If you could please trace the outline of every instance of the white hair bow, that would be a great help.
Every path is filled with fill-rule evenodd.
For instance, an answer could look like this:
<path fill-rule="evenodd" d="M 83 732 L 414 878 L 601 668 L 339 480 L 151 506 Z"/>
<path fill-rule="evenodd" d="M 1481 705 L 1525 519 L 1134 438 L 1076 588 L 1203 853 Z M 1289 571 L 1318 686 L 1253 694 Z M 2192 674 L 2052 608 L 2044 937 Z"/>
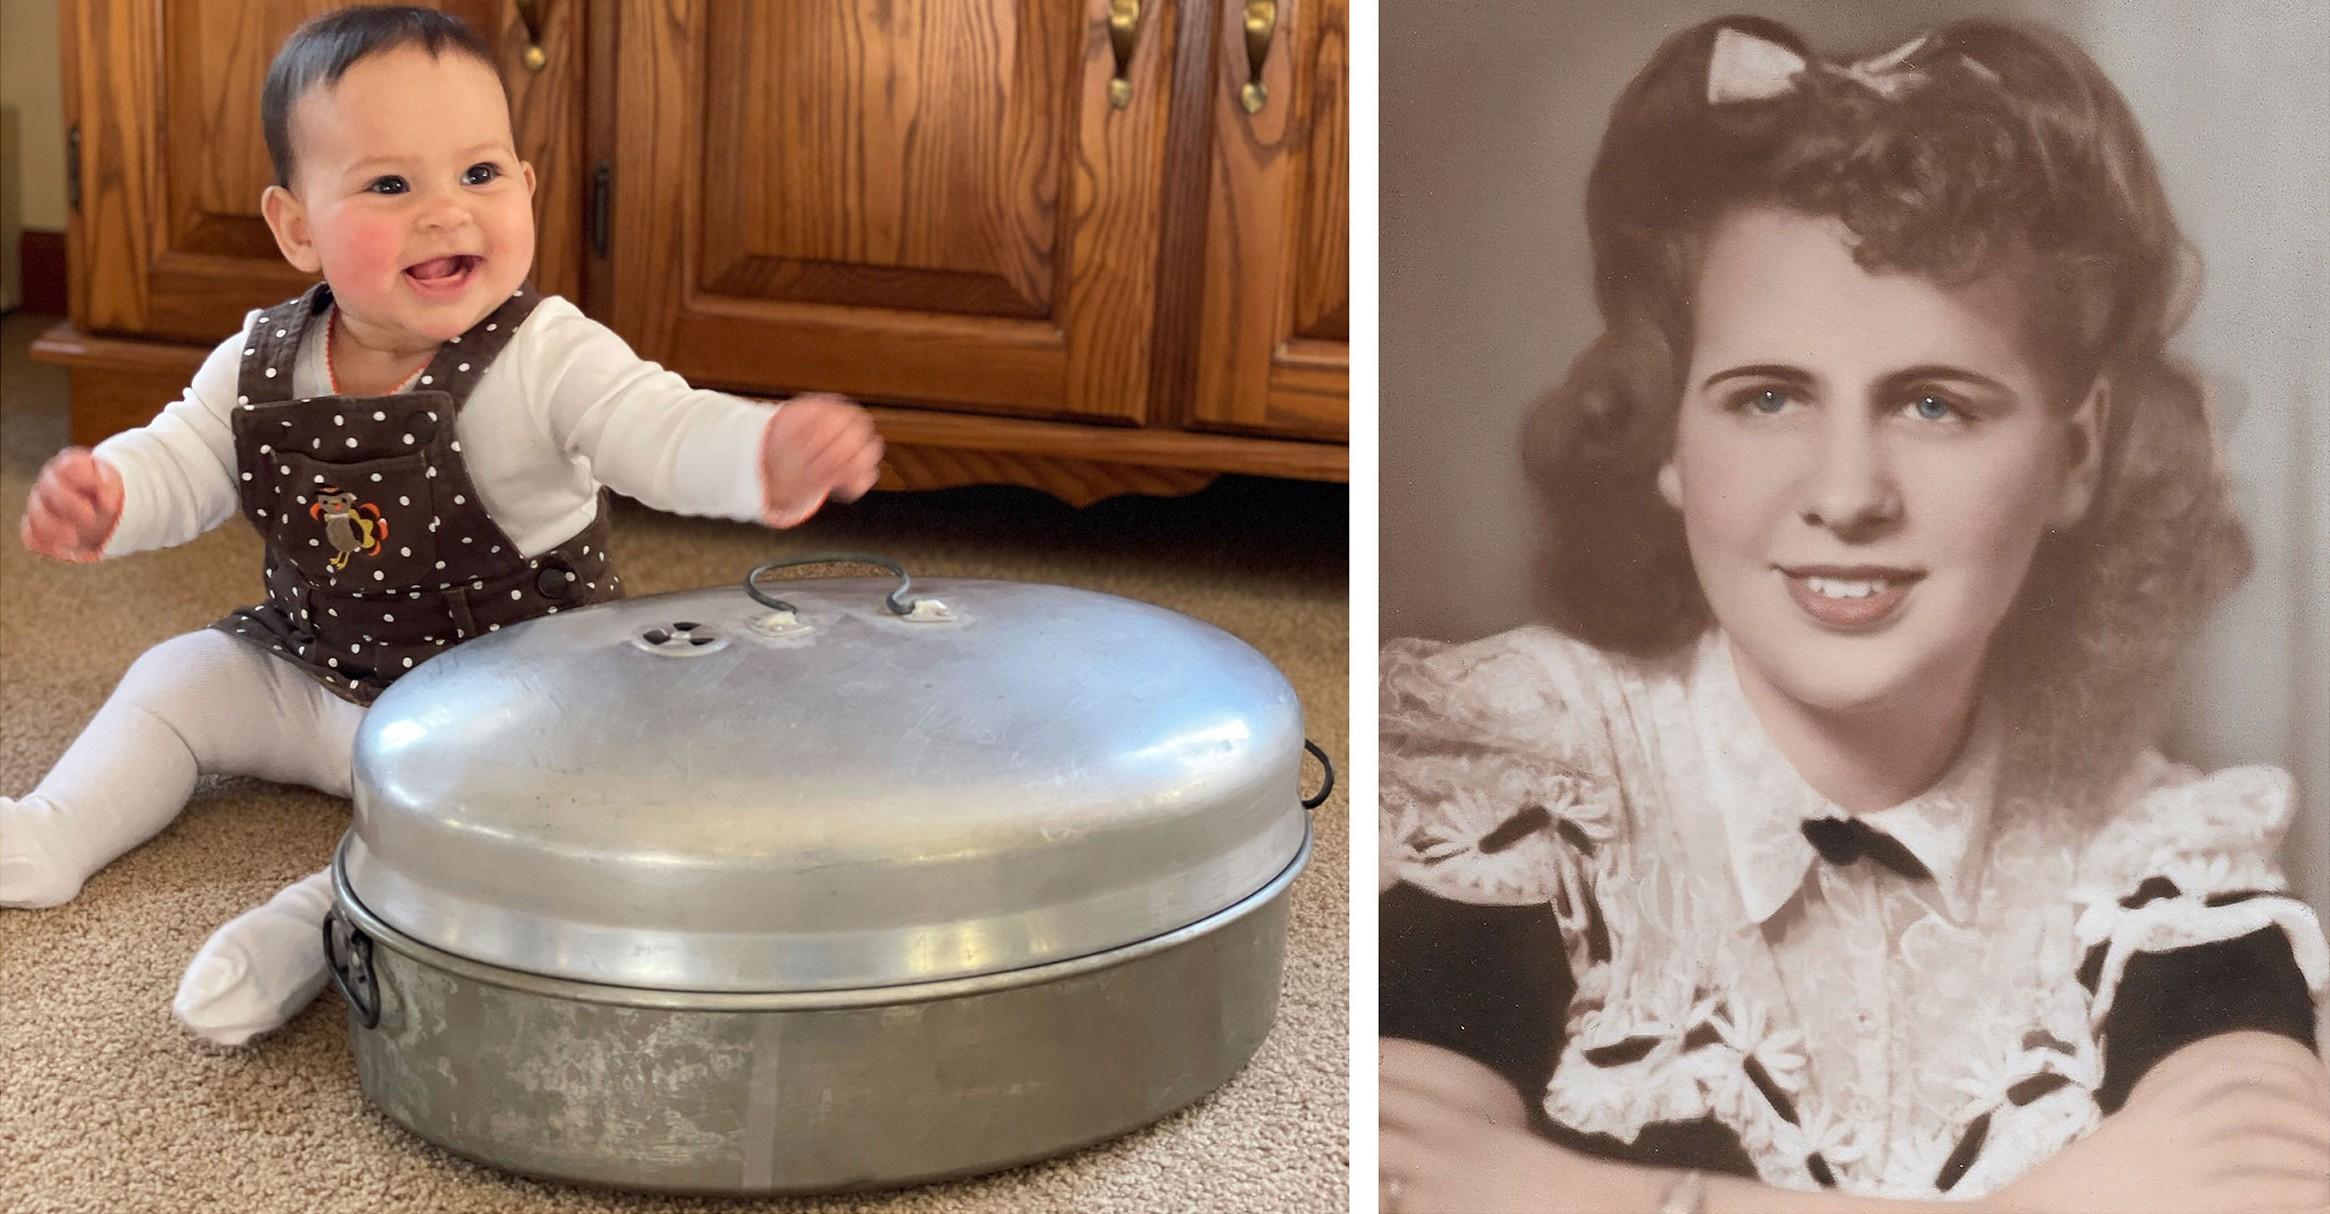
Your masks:
<path fill-rule="evenodd" d="M 1803 56 L 1775 42 L 1727 27 L 1717 31 L 1709 66 L 1707 97 L 1710 104 L 1765 99 L 1783 94 L 1794 88 L 1798 77 L 1811 66 Z M 1907 63 L 1926 44 L 1929 35 L 1921 34 L 1893 50 L 1846 65 L 1821 64 L 1823 68 L 1834 71 L 1889 99 L 1924 81 L 1925 75 Z"/>

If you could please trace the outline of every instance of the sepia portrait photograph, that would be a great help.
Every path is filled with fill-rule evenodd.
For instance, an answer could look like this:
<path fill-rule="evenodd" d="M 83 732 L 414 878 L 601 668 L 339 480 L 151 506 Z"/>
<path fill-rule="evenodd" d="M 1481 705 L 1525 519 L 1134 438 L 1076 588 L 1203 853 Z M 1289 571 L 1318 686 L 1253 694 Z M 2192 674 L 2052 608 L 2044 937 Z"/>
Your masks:
<path fill-rule="evenodd" d="M 1385 4 L 1382 8 L 1378 1204 L 1383 1211 L 2023 1211 L 2330 1210 L 2330 1076 L 2320 1051 L 2330 880 L 2330 671 L 2324 647 L 2330 529 L 2330 9 L 2314 3 L 1869 2 Z"/>

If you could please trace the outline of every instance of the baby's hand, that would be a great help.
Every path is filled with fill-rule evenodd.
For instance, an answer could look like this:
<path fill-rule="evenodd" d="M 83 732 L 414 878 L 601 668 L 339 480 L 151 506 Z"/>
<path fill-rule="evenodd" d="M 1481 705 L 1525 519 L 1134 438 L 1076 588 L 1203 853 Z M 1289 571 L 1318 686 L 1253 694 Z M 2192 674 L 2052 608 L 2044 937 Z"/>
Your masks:
<path fill-rule="evenodd" d="M 828 498 L 846 502 L 860 497 L 875 485 L 884 446 L 864 408 L 838 396 L 811 394 L 787 400 L 764 430 L 761 448 L 764 523 L 775 528 L 793 527 L 812 517 Z"/>
<path fill-rule="evenodd" d="M 52 458 L 43 468 L 30 495 L 20 534 L 23 544 L 36 554 L 64 561 L 96 562 L 122 513 L 125 491 L 119 474 L 82 447 L 69 447 Z"/>

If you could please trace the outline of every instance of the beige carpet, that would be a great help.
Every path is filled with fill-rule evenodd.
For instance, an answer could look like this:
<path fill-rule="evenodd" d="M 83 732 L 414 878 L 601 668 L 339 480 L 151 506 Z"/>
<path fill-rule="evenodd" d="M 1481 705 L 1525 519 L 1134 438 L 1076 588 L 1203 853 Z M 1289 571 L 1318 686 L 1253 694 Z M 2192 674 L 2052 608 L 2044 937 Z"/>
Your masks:
<path fill-rule="evenodd" d="M 1285 989 L 1277 1026 L 1253 1063 L 1218 1094 L 1155 1127 L 1075 1155 L 989 1178 L 887 1194 L 788 1202 L 649 1198 L 516 1180 L 439 1152 L 374 1113 L 357 1088 L 339 996 L 330 992 L 285 1029 L 236 1052 L 209 1047 L 179 1029 L 166 1009 L 183 965 L 211 929 L 323 863 L 348 819 L 344 803 L 312 792 L 243 780 L 209 779 L 173 827 L 94 877 L 74 903 L 50 911 L 0 911 L 0 1211 L 642 1211 L 754 1209 L 948 1211 L 1344 1210 L 1347 1206 L 1347 801 L 1341 789 L 1316 815 L 1321 835 L 1312 866 L 1297 882 Z M 889 553 L 918 573 L 995 577 L 1083 586 L 1165 605 L 1229 629 L 1272 657 L 1301 691 L 1312 736 L 1340 760 L 1347 752 L 1346 499 L 1341 487 L 1229 480 L 1187 500 L 1117 500 L 1077 512 L 1033 492 L 993 488 L 878 497 L 789 533 L 665 516 L 627 505 L 615 514 L 616 541 L 634 594 L 726 583 L 777 554 L 838 548 Z M 66 439 L 64 375 L 26 362 L 25 347 L 48 320 L 17 314 L 0 329 L 0 790 L 29 790 L 143 648 L 201 625 L 258 593 L 258 540 L 240 520 L 186 547 L 91 567 L 68 567 L 29 556 L 15 536 L 36 469 Z"/>

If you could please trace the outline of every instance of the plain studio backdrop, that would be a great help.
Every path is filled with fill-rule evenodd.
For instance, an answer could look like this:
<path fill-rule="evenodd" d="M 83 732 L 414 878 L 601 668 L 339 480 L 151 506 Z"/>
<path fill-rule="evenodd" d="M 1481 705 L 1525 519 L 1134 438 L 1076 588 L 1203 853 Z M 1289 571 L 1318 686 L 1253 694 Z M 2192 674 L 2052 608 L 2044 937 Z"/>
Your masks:
<path fill-rule="evenodd" d="M 2078 38 L 2129 99 L 2156 157 L 2179 221 L 2207 267 L 2202 295 L 2175 348 L 2199 369 L 2214 395 L 2258 569 L 2210 622 L 2180 688 L 2166 752 L 2206 768 L 2261 761 L 2290 768 L 2303 798 L 2286 854 L 2295 887 L 2318 909 L 2330 908 L 2330 618 L 2330 423 L 2320 415 L 2330 397 L 2330 5 L 2314 0 L 1926 3 L 1824 0 L 1721 4 L 1697 1 L 1386 0 L 1381 13 L 1381 635 L 1469 639 L 1529 621 L 1534 534 L 1516 447 L 1523 415 L 1600 328 L 1591 301 L 1583 213 L 1584 181 L 1614 98 L 1664 36 L 1708 18 L 1747 11 L 1789 22 L 1826 55 L 1873 53 L 1961 15 L 2040 19 Z"/>

